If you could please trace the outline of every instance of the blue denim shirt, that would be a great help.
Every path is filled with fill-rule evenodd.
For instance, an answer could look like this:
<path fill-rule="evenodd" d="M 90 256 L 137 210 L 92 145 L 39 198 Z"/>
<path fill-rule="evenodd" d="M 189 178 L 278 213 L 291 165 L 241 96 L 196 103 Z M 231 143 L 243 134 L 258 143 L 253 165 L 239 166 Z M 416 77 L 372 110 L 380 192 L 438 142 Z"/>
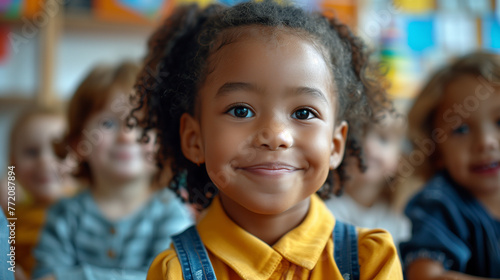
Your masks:
<path fill-rule="evenodd" d="M 500 221 L 491 216 L 480 202 L 476 200 L 472 194 L 452 181 L 447 173 L 440 173 L 430 180 L 421 192 L 412 199 L 407 206 L 405 212 L 412 222 L 412 238 L 407 242 L 403 242 L 400 246 L 402 257 L 405 267 L 418 258 L 428 258 L 441 262 L 446 269 L 483 277 L 500 277 Z"/>

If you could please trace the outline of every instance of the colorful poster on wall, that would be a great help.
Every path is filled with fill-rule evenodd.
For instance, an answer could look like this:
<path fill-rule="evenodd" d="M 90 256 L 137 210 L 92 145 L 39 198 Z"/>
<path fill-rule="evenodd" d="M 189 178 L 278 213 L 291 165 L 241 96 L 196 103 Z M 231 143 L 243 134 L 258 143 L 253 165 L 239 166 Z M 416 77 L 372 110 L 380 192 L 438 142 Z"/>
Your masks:
<path fill-rule="evenodd" d="M 396 20 L 393 25 L 383 30 L 380 45 L 380 57 L 383 68 L 382 70 L 389 81 L 390 85 L 388 92 L 392 98 L 412 98 L 415 92 L 411 90 L 414 86 L 416 78 L 413 58 L 406 45 L 406 41 L 407 35 L 401 27 L 405 22 L 401 20 Z"/>
<path fill-rule="evenodd" d="M 293 3 L 309 11 L 319 11 L 320 9 L 320 4 L 324 1 L 318 0 L 292 0 Z"/>
<path fill-rule="evenodd" d="M 434 40 L 434 22 L 432 17 L 428 16 L 429 17 L 416 17 L 407 19 L 407 44 L 409 48 L 413 51 L 417 52 L 421 52 L 427 50 L 435 45 Z"/>
<path fill-rule="evenodd" d="M 484 17 L 482 23 L 482 36 L 483 48 L 492 50 L 500 51 L 500 19 L 494 16 Z"/>
<path fill-rule="evenodd" d="M 184 4 L 197 3 L 202 7 L 214 2 L 218 2 L 217 1 L 211 0 L 176 0 L 176 5 L 180 4 Z M 227 0 L 228 2 L 232 2 L 231 0 Z"/>
<path fill-rule="evenodd" d="M 394 5 L 406 13 L 411 14 L 426 14 L 433 11 L 435 8 L 434 4 L 434 0 L 417 0 L 419 1 L 411 0 L 394 0 Z"/>
<path fill-rule="evenodd" d="M 22 0 L 0 0 L 0 16 L 1 18 L 10 19 L 20 18 L 21 17 L 22 9 Z"/>
<path fill-rule="evenodd" d="M 325 15 L 329 17 L 334 17 L 338 19 L 342 22 L 345 23 L 352 28 L 356 28 L 357 24 L 357 6 L 356 1 L 352 0 L 318 0 L 320 4 L 318 4 Z"/>
<path fill-rule="evenodd" d="M 496 0 L 495 5 L 495 12 L 497 20 L 499 20 L 500 22 L 500 0 Z"/>
<path fill-rule="evenodd" d="M 141 1 L 137 0 L 119 0 L 118 2 L 122 4 L 123 6 L 139 13 L 148 18 L 150 18 L 154 19 L 155 16 L 162 6 L 164 1 L 162 0 L 143 0 Z"/>
<path fill-rule="evenodd" d="M 462 55 L 474 50 L 478 46 L 477 37 L 477 28 L 475 18 L 465 13 L 437 13 L 435 21 L 435 36 L 437 43 L 440 48 L 451 56 L 458 55 Z"/>
<path fill-rule="evenodd" d="M 94 15 L 99 18 L 106 20 L 132 22 L 145 23 L 149 23 L 162 18 L 172 10 L 173 6 L 173 1 L 165 0 L 149 0 L 145 1 L 133 0 L 111 0 L 107 1 L 92 1 Z"/>
<path fill-rule="evenodd" d="M 467 10 L 471 12 L 473 14 L 479 16 L 483 16 L 491 13 L 492 8 L 491 5 L 491 1 L 489 0 L 467 0 Z"/>
<path fill-rule="evenodd" d="M 244 2 L 249 1 L 247 0 L 220 0 L 216 2 L 223 4 L 230 6 L 231 6 Z"/>

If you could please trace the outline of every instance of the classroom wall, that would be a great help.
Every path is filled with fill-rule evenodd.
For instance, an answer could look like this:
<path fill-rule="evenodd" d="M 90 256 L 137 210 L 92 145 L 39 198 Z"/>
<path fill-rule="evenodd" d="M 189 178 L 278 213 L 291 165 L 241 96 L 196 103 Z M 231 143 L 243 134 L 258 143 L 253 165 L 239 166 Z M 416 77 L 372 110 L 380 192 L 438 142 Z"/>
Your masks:
<path fill-rule="evenodd" d="M 139 61 L 146 53 L 146 43 L 149 33 L 145 32 L 132 32 L 112 30 L 97 31 L 93 30 L 73 30 L 64 32 L 58 45 L 57 55 L 55 63 L 55 93 L 59 99 L 68 100 L 86 73 L 95 65 L 99 63 L 115 63 L 124 59 L 131 59 Z M 39 64 L 38 37 L 34 37 L 19 47 L 19 51 L 13 55 L 9 55 L 0 65 L 0 99 L 7 96 L 21 98 L 34 98 L 38 85 Z M 20 113 L 27 103 L 20 100 L 13 103 L 9 101 L 9 106 L 0 106 L 0 178 L 2 170 L 6 170 L 7 162 L 8 137 L 13 119 Z M 18 28 L 11 31 L 15 33 Z"/>

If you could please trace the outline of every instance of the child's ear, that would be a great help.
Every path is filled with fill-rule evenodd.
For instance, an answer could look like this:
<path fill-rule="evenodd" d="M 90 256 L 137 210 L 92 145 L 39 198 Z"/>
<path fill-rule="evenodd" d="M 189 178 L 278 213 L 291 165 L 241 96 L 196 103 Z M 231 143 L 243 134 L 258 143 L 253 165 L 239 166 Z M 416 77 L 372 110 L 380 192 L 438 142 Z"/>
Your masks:
<path fill-rule="evenodd" d="M 340 124 L 335 127 L 332 142 L 332 149 L 330 157 L 330 169 L 332 170 L 338 167 L 342 160 L 344 154 L 347 137 L 348 125 L 346 121 L 342 121 Z"/>
<path fill-rule="evenodd" d="M 187 113 L 185 113 L 181 116 L 180 123 L 180 131 L 181 145 L 182 151 L 185 157 L 194 163 L 200 165 L 198 164 L 204 163 L 204 155 L 202 143 L 201 131 L 199 123 L 194 117 Z"/>

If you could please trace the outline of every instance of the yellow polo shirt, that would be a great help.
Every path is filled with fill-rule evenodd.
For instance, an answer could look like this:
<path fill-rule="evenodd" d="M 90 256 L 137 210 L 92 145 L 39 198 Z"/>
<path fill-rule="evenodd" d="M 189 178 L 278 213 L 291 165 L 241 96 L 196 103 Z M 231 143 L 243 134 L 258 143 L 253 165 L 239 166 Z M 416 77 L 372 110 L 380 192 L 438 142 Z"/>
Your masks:
<path fill-rule="evenodd" d="M 335 224 L 335 220 L 319 197 L 312 195 L 309 212 L 301 224 L 286 234 L 272 247 L 244 230 L 232 221 L 225 213 L 218 198 L 215 198 L 205 216 L 197 226 L 201 238 L 206 247 L 218 280 L 229 279 L 253 279 L 257 280 L 272 279 L 343 279 L 334 261 L 332 233 Z M 361 280 L 366 279 L 403 279 L 401 267 L 397 252 L 389 233 L 380 229 L 369 230 L 365 229 L 358 229 L 358 246 Z M 181 267 L 178 258 L 174 249 L 168 249 L 156 257 L 148 272 L 147 280 L 166 279 L 176 280 L 183 279 Z"/>

